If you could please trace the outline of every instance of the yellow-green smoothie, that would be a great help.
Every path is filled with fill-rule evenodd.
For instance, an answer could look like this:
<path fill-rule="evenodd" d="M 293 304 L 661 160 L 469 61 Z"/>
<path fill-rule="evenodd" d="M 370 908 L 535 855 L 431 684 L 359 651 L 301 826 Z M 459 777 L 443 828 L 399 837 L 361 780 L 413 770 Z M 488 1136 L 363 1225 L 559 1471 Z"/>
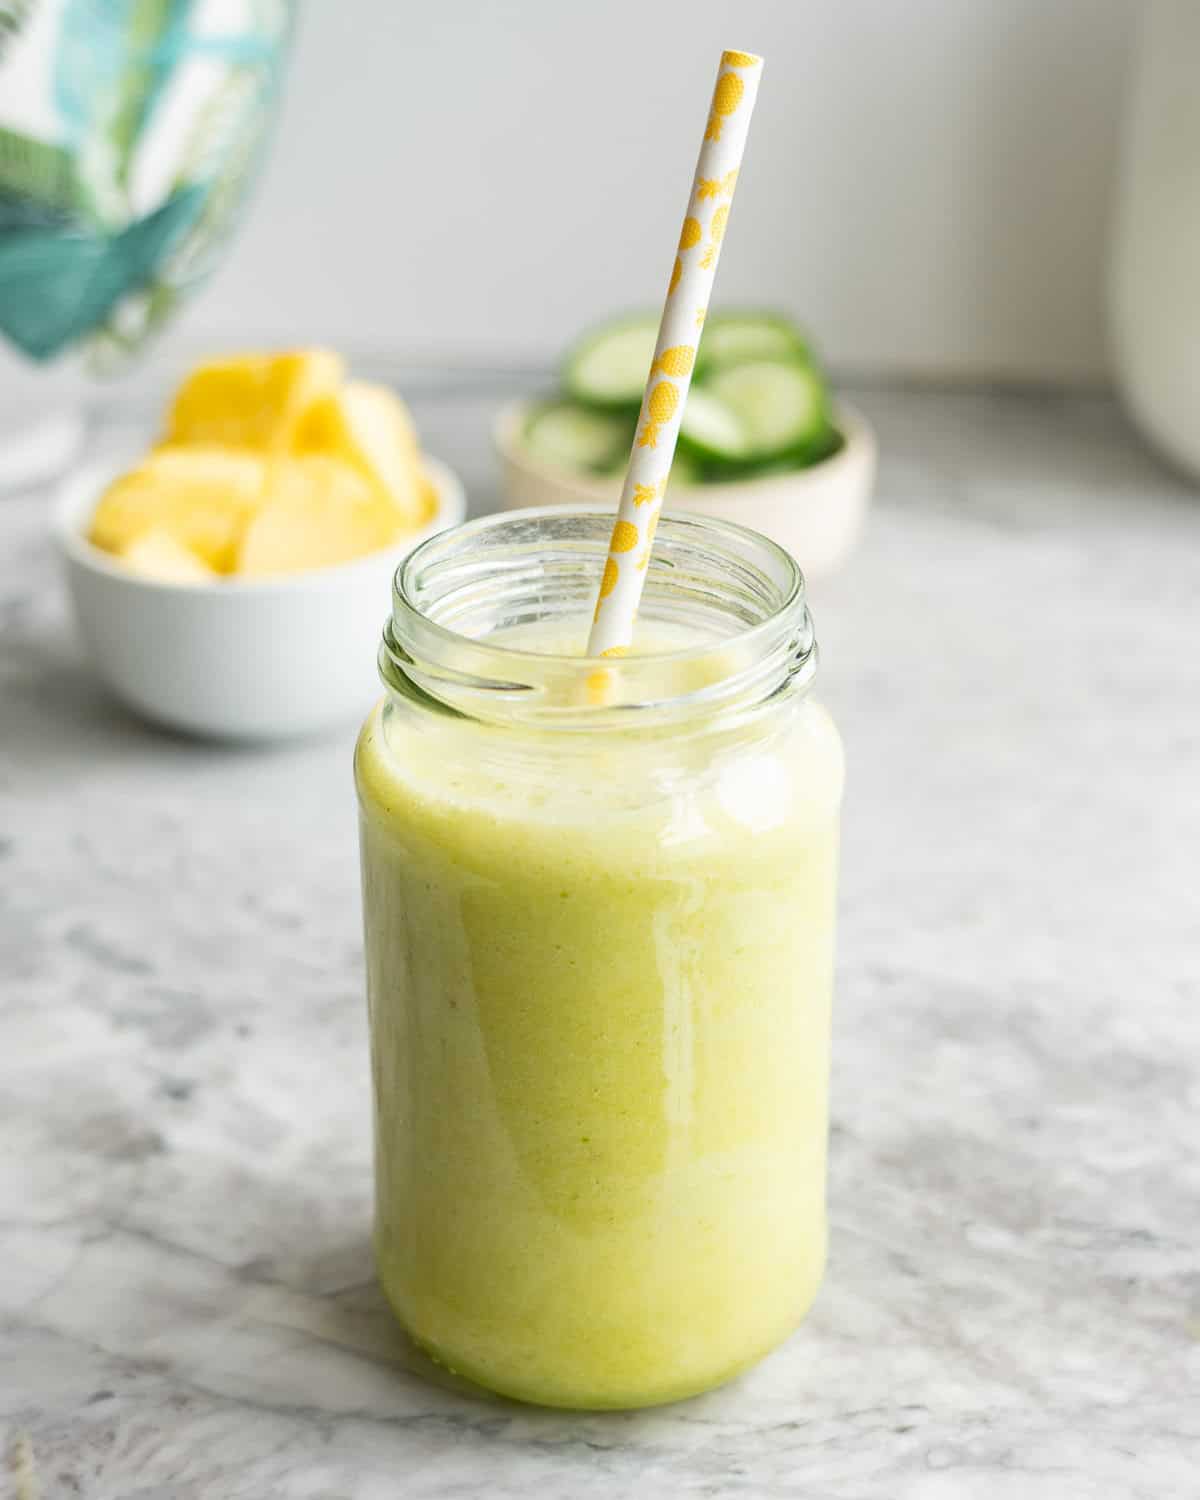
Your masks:
<path fill-rule="evenodd" d="M 446 1365 L 505 1394 L 557 1406 L 626 1407 L 672 1400 L 720 1383 L 771 1349 L 799 1323 L 816 1292 L 824 1262 L 828 1049 L 841 748 L 833 723 L 816 703 L 786 696 L 739 727 L 662 737 L 612 727 L 595 736 L 480 724 L 391 704 L 368 719 L 357 750 L 376 1119 L 377 1262 L 386 1293 L 409 1331 Z"/>

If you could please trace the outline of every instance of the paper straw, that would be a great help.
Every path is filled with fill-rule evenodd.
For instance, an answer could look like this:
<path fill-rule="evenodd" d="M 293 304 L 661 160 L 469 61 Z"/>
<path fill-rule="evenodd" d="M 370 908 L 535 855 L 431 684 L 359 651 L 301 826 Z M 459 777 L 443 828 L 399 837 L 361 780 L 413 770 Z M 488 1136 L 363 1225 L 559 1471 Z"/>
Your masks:
<path fill-rule="evenodd" d="M 625 654 L 632 640 L 653 537 L 661 508 L 739 170 L 762 71 L 762 58 L 738 50 L 722 54 L 688 206 L 671 275 L 630 459 L 604 569 L 587 649 L 588 656 L 616 657 Z"/>

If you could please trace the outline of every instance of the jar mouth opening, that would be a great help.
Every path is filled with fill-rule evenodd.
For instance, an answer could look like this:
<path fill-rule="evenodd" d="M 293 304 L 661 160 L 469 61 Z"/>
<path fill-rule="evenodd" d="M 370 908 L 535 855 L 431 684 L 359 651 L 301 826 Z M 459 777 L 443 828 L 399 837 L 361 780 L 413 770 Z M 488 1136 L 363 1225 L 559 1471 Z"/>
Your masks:
<path fill-rule="evenodd" d="M 781 684 L 811 677 L 817 660 L 802 571 L 784 548 L 746 527 L 701 516 L 662 516 L 650 557 L 638 625 L 643 638 L 628 656 L 603 662 L 582 653 L 613 523 L 613 513 L 584 507 L 552 506 L 491 514 L 437 535 L 413 551 L 393 576 L 393 612 L 385 631 L 379 665 L 387 687 L 416 693 L 466 717 L 529 719 L 569 727 L 636 710 L 644 717 L 709 712 L 730 697 L 765 696 Z M 574 650 L 548 649 L 538 633 L 570 636 Z M 595 691 L 597 674 L 603 674 L 604 692 Z"/>

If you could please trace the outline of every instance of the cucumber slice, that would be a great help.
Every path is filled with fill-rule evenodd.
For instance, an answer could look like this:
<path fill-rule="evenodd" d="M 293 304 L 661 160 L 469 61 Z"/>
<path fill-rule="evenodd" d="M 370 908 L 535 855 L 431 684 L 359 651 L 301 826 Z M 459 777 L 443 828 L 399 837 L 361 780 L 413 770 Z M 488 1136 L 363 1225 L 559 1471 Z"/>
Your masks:
<path fill-rule="evenodd" d="M 735 364 L 766 359 L 790 359 L 813 360 L 810 347 L 798 328 L 782 315 L 765 312 L 713 314 L 706 322 L 698 356 L 698 378 L 715 370 Z"/>
<path fill-rule="evenodd" d="M 837 455 L 845 447 L 845 440 L 842 433 L 828 420 L 823 429 L 807 444 L 798 449 L 790 456 L 794 467 L 803 468 L 812 466 Z"/>
<path fill-rule="evenodd" d="M 823 379 L 811 365 L 798 361 L 761 361 L 732 366 L 714 373 L 703 388 L 705 394 L 733 413 L 743 429 L 746 445 L 740 450 L 716 454 L 734 460 L 766 461 L 815 444 L 829 424 L 828 401 Z"/>
<path fill-rule="evenodd" d="M 527 421 L 524 433 L 525 446 L 535 455 L 546 462 L 577 471 L 602 473 L 609 472 L 627 458 L 633 435 L 633 422 L 627 417 L 600 411 L 568 401 L 555 401 L 536 408 Z"/>
<path fill-rule="evenodd" d="M 834 426 L 828 425 L 814 442 L 773 458 L 742 463 L 727 463 L 711 466 L 704 482 L 711 483 L 737 482 L 799 472 L 814 466 L 836 455 L 845 445 L 845 439 Z"/>
<path fill-rule="evenodd" d="M 568 353 L 564 368 L 564 386 L 576 400 L 597 407 L 636 412 L 640 405 L 657 338 L 658 322 L 652 315 L 638 315 L 596 328 L 583 335 Z"/>
<path fill-rule="evenodd" d="M 705 480 L 702 465 L 686 451 L 677 448 L 669 475 L 669 484 L 691 486 L 702 484 Z"/>
<path fill-rule="evenodd" d="M 680 425 L 680 446 L 685 456 L 690 455 L 702 461 L 735 462 L 744 461 L 752 456 L 749 431 L 743 418 L 732 406 L 708 389 L 693 386 L 688 395 Z"/>
<path fill-rule="evenodd" d="M 704 482 L 703 467 L 694 457 L 677 447 L 670 472 L 670 482 L 688 485 L 697 485 Z M 623 477 L 629 465 L 634 430 L 630 427 L 627 440 L 612 463 L 595 472 Z"/>
<path fill-rule="evenodd" d="M 635 411 L 640 405 L 658 334 L 658 320 L 651 314 L 637 314 L 588 330 L 568 352 L 564 366 L 564 384 L 568 393 L 578 401 L 596 407 Z M 797 327 L 782 315 L 766 312 L 715 314 L 707 320 L 697 356 L 697 379 L 735 364 L 764 360 L 799 360 L 815 363 L 808 343 Z"/>

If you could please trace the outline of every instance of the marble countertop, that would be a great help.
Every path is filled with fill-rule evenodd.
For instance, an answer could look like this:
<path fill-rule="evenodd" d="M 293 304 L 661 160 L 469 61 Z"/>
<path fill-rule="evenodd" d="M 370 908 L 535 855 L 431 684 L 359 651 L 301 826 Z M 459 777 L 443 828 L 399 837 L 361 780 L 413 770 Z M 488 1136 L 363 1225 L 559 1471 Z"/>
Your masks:
<path fill-rule="evenodd" d="M 864 1500 L 1195 1500 L 1200 1467 L 1200 496 L 1153 461 L 1105 398 L 862 390 L 856 397 L 878 426 L 883 454 L 877 504 L 863 548 L 843 574 L 813 590 L 826 697 L 844 729 L 849 758 L 834 1059 L 830 1273 L 811 1319 L 786 1347 L 726 1390 L 646 1415 L 571 1415 L 525 1409 L 459 1388 L 415 1355 L 386 1313 L 370 1267 L 368 1081 L 350 756 L 353 731 L 297 748 L 229 749 L 175 739 L 141 726 L 102 695 L 71 637 L 38 497 L 0 499 L 0 1433 L 19 1500 L 382 1500 L 386 1497 L 796 1496 Z M 417 403 L 431 447 L 456 459 L 483 505 L 494 480 L 483 432 L 497 396 L 483 384 Z"/>

